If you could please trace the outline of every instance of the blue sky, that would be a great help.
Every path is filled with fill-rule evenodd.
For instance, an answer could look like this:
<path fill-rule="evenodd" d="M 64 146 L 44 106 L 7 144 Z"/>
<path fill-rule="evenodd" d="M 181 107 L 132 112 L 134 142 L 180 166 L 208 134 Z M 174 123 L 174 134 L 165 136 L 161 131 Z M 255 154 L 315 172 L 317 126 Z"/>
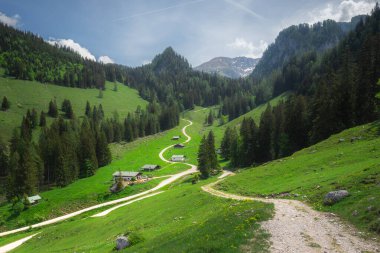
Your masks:
<path fill-rule="evenodd" d="M 304 23 L 312 23 L 329 18 L 339 21 L 348 21 L 352 16 L 367 13 L 374 7 L 375 0 L 189 0 L 62 0 L 0 0 L 0 21 L 24 30 L 28 30 L 38 34 L 46 40 L 63 45 L 71 46 L 85 57 L 93 59 L 101 59 L 131 66 L 137 66 L 148 62 L 157 54 L 163 51 L 166 47 L 171 46 L 179 53 L 186 57 L 192 65 L 196 66 L 214 57 L 221 56 L 234 57 L 238 56 L 259 57 L 268 45 L 273 42 L 279 31 L 293 24 Z"/>

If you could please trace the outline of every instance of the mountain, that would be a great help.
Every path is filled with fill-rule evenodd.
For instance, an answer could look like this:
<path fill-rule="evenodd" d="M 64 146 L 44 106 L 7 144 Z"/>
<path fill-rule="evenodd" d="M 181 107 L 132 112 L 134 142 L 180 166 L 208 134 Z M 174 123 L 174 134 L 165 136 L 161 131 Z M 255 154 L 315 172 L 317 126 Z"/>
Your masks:
<path fill-rule="evenodd" d="M 275 70 L 280 68 L 292 58 L 298 55 L 313 51 L 321 53 L 336 46 L 349 32 L 355 28 L 359 21 L 363 19 L 366 15 L 360 15 L 352 18 L 350 22 L 338 22 L 331 20 L 326 20 L 312 25 L 306 24 L 293 25 L 281 31 L 276 38 L 274 43 L 269 46 L 264 53 L 260 61 L 250 76 L 260 79 L 266 77 Z"/>
<path fill-rule="evenodd" d="M 247 76 L 252 73 L 252 72 L 256 66 L 260 59 L 259 58 L 255 59 L 246 57 L 237 57 L 233 58 L 223 57 L 216 57 L 207 62 L 204 63 L 194 68 L 196 70 L 205 72 L 210 73 L 216 73 L 227 77 L 234 78 L 238 78 Z"/>

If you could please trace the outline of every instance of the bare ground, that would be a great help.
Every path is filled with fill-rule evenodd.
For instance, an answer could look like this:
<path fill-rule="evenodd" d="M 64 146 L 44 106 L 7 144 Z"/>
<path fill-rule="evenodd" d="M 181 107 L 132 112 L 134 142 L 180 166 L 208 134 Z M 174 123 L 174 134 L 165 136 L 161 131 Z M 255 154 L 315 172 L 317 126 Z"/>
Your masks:
<path fill-rule="evenodd" d="M 273 203 L 275 208 L 275 213 L 273 219 L 266 221 L 261 224 L 263 228 L 271 235 L 271 241 L 270 252 L 277 253 L 294 253 L 298 252 L 317 253 L 321 252 L 332 253 L 348 253 L 371 252 L 380 252 L 380 244 L 375 240 L 368 240 L 361 237 L 359 232 L 352 227 L 340 221 L 339 218 L 332 214 L 315 211 L 307 205 L 297 200 L 277 199 L 269 199 L 248 197 L 231 194 L 213 189 L 212 187 L 223 179 L 213 183 L 202 187 L 202 190 L 216 196 L 238 200 L 251 200 L 269 203 Z"/>

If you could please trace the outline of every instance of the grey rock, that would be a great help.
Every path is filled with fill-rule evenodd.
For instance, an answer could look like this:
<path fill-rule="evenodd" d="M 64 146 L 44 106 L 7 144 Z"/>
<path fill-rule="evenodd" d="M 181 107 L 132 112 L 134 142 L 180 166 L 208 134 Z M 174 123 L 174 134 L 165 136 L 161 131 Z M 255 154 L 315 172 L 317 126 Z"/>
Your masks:
<path fill-rule="evenodd" d="M 352 212 L 352 216 L 356 216 L 360 213 L 356 210 L 355 210 Z"/>
<path fill-rule="evenodd" d="M 326 194 L 324 198 L 324 204 L 327 205 L 332 205 L 340 201 L 344 198 L 348 196 L 349 196 L 349 192 L 345 190 L 339 190 L 337 191 L 332 191 Z"/>
<path fill-rule="evenodd" d="M 116 240 L 116 250 L 121 250 L 131 245 L 130 244 L 128 237 L 124 236 L 119 236 Z"/>

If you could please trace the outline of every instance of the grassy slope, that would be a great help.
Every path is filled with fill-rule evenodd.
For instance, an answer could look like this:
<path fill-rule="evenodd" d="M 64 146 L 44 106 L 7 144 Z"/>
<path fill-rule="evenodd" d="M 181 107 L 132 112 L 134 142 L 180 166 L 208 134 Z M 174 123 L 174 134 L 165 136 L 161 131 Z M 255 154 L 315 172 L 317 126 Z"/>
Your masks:
<path fill-rule="evenodd" d="M 182 183 L 159 195 L 119 209 L 102 218 L 89 218 L 66 222 L 44 229 L 38 237 L 32 239 L 14 251 L 17 252 L 111 252 L 115 244 L 115 240 L 118 235 L 130 232 L 132 237 L 143 238 L 140 242 L 122 252 L 240 252 L 243 247 L 245 251 L 254 252 L 264 252 L 268 245 L 265 240 L 266 236 L 259 228 L 258 222 L 269 219 L 273 206 L 257 202 L 241 202 L 215 197 L 203 192 L 200 188 L 201 184 L 210 183 L 209 179 L 196 185 L 186 182 Z"/>
<path fill-rule="evenodd" d="M 41 234 L 16 250 L 16 252 L 40 252 L 51 251 L 62 252 L 73 251 L 110 252 L 114 246 L 115 237 L 128 231 L 143 237 L 143 241 L 130 248 L 124 252 L 238 252 L 242 249 L 253 252 L 264 252 L 268 245 L 264 239 L 268 236 L 258 229 L 258 222 L 269 218 L 273 209 L 272 205 L 254 202 L 239 202 L 215 197 L 203 192 L 200 188 L 201 185 L 212 182 L 213 178 L 195 185 L 189 183 L 190 176 L 182 182 L 177 182 L 166 188 L 167 191 L 159 195 L 119 209 L 102 218 L 85 218 L 87 215 L 43 229 Z M 164 165 L 164 169 L 156 173 L 162 174 L 166 170 L 170 173 L 170 169 L 158 160 L 158 154 L 162 147 L 175 143 L 169 139 L 173 135 L 178 135 L 180 129 L 187 123 L 182 121 L 181 126 L 176 129 L 154 137 L 150 137 L 135 143 L 128 144 L 127 146 L 113 145 L 113 153 L 122 158 L 109 166 L 117 168 L 124 164 L 133 164 L 131 168 L 147 160 L 152 163 Z M 196 154 L 201 136 L 207 130 L 202 123 L 207 110 L 186 112 L 186 116 L 195 122 L 186 132 L 192 136 L 191 142 L 182 150 L 169 150 L 165 157 L 170 157 L 171 153 L 183 153 L 189 156 L 189 162 L 196 163 Z M 16 239 L 18 235 L 0 239 L 0 245 Z M 80 235 L 81 240 L 77 240 Z"/>
<path fill-rule="evenodd" d="M 60 109 L 62 101 L 66 98 L 71 100 L 74 112 L 78 116 L 84 115 L 86 101 L 90 102 L 91 106 L 102 104 L 106 117 L 111 117 L 116 109 L 121 117 L 125 117 L 127 113 L 135 110 L 138 105 L 145 107 L 146 101 L 140 98 L 137 91 L 119 83 L 117 92 L 113 91 L 114 84 L 107 82 L 106 89 L 103 93 L 103 98 L 98 98 L 99 92 L 97 89 L 88 89 L 70 88 L 49 84 L 42 84 L 38 82 L 33 82 L 0 77 L 0 100 L 6 95 L 11 103 L 11 108 L 6 112 L 0 111 L 0 136 L 8 140 L 14 127 L 19 127 L 22 118 L 26 113 L 27 109 L 35 108 L 39 114 L 42 109 L 47 113 L 49 100 L 56 99 L 57 103 Z"/>
<path fill-rule="evenodd" d="M 158 158 L 158 154 L 161 149 L 173 143 L 171 140 L 171 136 L 179 134 L 182 127 L 187 123 L 181 120 L 181 125 L 171 130 L 152 136 L 140 139 L 132 143 L 122 145 L 113 143 L 112 148 L 114 150 L 118 149 L 118 157 L 112 163 L 107 166 L 100 168 L 94 176 L 87 178 L 81 179 L 63 188 L 58 188 L 40 193 L 43 199 L 41 203 L 23 212 L 17 217 L 11 215 L 11 205 L 6 203 L 0 204 L 0 213 L 5 223 L 0 230 L 7 230 L 19 226 L 32 223 L 57 216 L 83 208 L 90 205 L 133 194 L 154 186 L 162 179 L 155 179 L 145 184 L 128 187 L 119 194 L 110 195 L 108 190 L 112 182 L 112 174 L 119 170 L 136 171 L 145 164 L 158 164 L 164 167 L 159 171 L 144 174 L 155 176 L 173 174 L 188 168 L 188 166 L 179 164 L 168 165 L 164 163 Z"/>
<path fill-rule="evenodd" d="M 222 126 L 218 126 L 218 120 L 215 120 L 214 125 L 213 123 L 212 130 L 214 131 L 216 138 L 217 144 L 219 144 L 222 138 L 226 128 L 229 126 L 232 127 L 238 127 L 244 118 L 252 117 L 257 125 L 259 124 L 261 115 L 265 110 L 267 108 L 268 104 L 269 103 L 272 107 L 276 105 L 281 101 L 284 101 L 288 97 L 290 93 L 284 93 L 278 96 L 279 97 L 274 98 L 267 103 L 259 106 L 254 109 L 223 125 Z M 217 115 L 217 111 L 215 111 L 216 116 Z M 207 112 L 209 111 L 208 109 Z"/>
<path fill-rule="evenodd" d="M 379 218 L 380 206 L 380 122 L 367 125 L 360 126 L 344 131 L 318 144 L 302 150 L 289 157 L 271 162 L 262 166 L 242 171 L 237 175 L 226 180 L 219 185 L 219 189 L 244 195 L 264 195 L 288 192 L 299 194 L 301 199 L 311 204 L 317 209 L 336 213 L 345 219 L 351 222 L 361 229 L 380 229 L 380 222 Z M 351 196 L 330 207 L 322 206 L 323 198 L 326 193 L 338 189 L 346 189 L 350 192 Z M 361 135 L 362 139 L 351 143 L 350 138 Z M 344 142 L 339 143 L 339 138 L 345 138 Z M 355 210 L 359 213 L 356 216 L 352 214 Z"/>

